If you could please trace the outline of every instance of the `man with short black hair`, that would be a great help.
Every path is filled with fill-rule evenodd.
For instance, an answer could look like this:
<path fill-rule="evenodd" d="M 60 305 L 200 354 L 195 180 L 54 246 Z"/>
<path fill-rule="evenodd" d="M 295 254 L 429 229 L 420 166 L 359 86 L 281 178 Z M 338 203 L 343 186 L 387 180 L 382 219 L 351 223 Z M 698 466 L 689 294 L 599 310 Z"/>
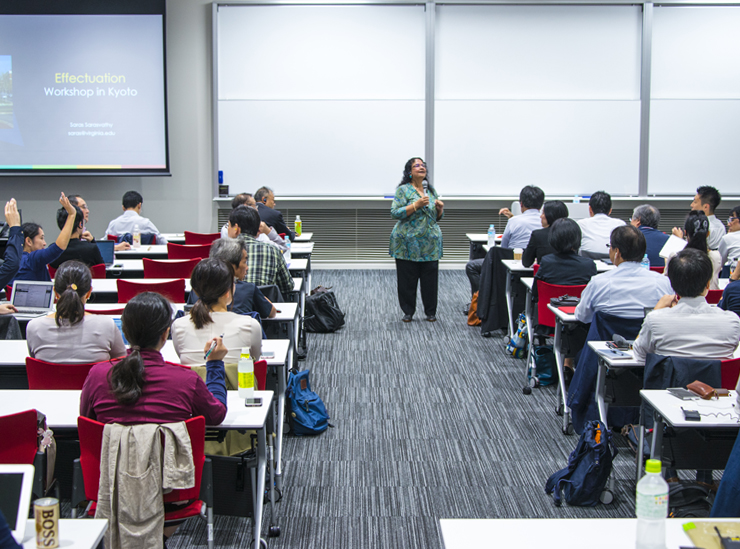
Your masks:
<path fill-rule="evenodd" d="M 542 207 L 545 196 L 544 191 L 538 187 L 530 185 L 521 189 L 519 197 L 520 206 L 522 214 L 518 216 L 514 216 L 508 208 L 502 208 L 499 212 L 500 215 L 504 215 L 509 219 L 503 234 L 501 243 L 501 247 L 508 248 L 525 248 L 529 242 L 532 231 L 542 228 L 542 224 L 539 211 Z"/>
<path fill-rule="evenodd" d="M 595 311 L 625 319 L 643 318 L 645 307 L 654 307 L 662 296 L 671 292 L 670 282 L 665 276 L 643 268 L 640 264 L 646 249 L 645 238 L 638 228 L 629 225 L 622 225 L 611 232 L 610 238 L 609 257 L 616 268 L 593 277 L 582 293 L 580 302 L 575 311 L 576 320 L 586 323 L 591 322 Z"/>
<path fill-rule="evenodd" d="M 732 268 L 735 268 L 736 259 L 740 259 L 740 206 L 736 206 L 730 212 L 727 222 L 727 226 L 728 232 L 723 237 L 719 245 L 719 251 L 723 266 L 729 260 L 733 262 Z"/>
<path fill-rule="evenodd" d="M 254 198 L 257 204 L 257 210 L 261 219 L 267 226 L 272 227 L 280 234 L 284 234 L 290 238 L 292 243 L 295 239 L 295 233 L 291 231 L 287 226 L 280 211 L 274 209 L 275 205 L 275 198 L 273 190 L 267 187 L 262 187 L 255 192 Z"/>
<path fill-rule="evenodd" d="M 641 231 L 645 237 L 647 246 L 646 251 L 651 267 L 664 267 L 665 261 L 659 254 L 669 237 L 670 236 L 658 230 L 658 226 L 660 221 L 660 211 L 655 207 L 648 204 L 638 206 L 634 209 L 630 223 Z"/>
<path fill-rule="evenodd" d="M 157 244 L 167 244 L 167 240 L 160 234 L 156 226 L 147 218 L 140 216 L 143 203 L 143 198 L 141 194 L 135 191 L 128 191 L 123 196 L 122 202 L 123 210 L 123 214 L 110 222 L 105 235 L 112 235 L 118 237 L 128 233 L 133 235 L 136 226 L 138 225 L 140 234 L 150 234 L 154 235 Z"/>
<path fill-rule="evenodd" d="M 724 225 L 714 214 L 715 210 L 721 202 L 721 195 L 716 188 L 709 186 L 701 186 L 697 188 L 697 193 L 692 201 L 690 205 L 692 211 L 703 211 L 709 220 L 710 231 L 707 240 L 707 244 L 711 250 L 717 250 L 723 237 L 726 233 Z M 680 238 L 684 236 L 684 232 L 681 228 L 674 227 L 672 233 Z"/>
<path fill-rule="evenodd" d="M 284 241 L 273 228 L 268 226 L 263 220 L 260 224 L 260 229 L 257 238 L 258 241 L 268 243 L 274 245 L 282 252 L 286 251 L 287 247 Z M 232 203 L 232 210 L 241 205 L 243 205 L 257 210 L 257 205 L 253 196 L 249 193 L 240 193 L 233 198 Z M 221 228 L 221 238 L 225 239 L 229 238 L 228 233 L 228 222 Z"/>
<path fill-rule="evenodd" d="M 74 227 L 67 247 L 60 256 L 49 264 L 52 268 L 56 269 L 64 262 L 70 260 L 78 260 L 90 267 L 94 265 L 99 265 L 104 263 L 100 250 L 96 244 L 81 238 L 84 228 L 84 215 L 79 206 L 74 206 L 76 214 Z M 57 210 L 57 224 L 61 231 L 64 227 L 69 215 L 63 207 Z"/>
<path fill-rule="evenodd" d="M 606 247 L 610 241 L 610 234 L 615 228 L 625 225 L 624 221 L 609 217 L 612 211 L 612 203 L 610 195 L 603 191 L 596 191 L 589 200 L 589 211 L 590 217 L 577 220 L 582 232 L 582 239 L 579 254 L 594 259 L 606 259 L 609 254 Z"/>

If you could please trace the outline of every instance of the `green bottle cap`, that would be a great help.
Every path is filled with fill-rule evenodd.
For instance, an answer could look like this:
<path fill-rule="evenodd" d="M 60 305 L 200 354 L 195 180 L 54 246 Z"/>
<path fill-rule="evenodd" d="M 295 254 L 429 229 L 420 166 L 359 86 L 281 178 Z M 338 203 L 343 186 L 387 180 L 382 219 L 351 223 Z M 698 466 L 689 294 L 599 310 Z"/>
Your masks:
<path fill-rule="evenodd" d="M 661 473 L 662 465 L 660 460 L 652 459 L 647 459 L 645 469 L 647 473 Z"/>

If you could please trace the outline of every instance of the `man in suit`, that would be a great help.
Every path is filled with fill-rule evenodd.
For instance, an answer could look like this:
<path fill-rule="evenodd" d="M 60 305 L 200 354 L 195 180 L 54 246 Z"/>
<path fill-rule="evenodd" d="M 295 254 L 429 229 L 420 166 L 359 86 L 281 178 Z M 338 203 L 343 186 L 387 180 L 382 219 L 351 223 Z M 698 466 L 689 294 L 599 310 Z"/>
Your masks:
<path fill-rule="evenodd" d="M 295 233 L 290 230 L 285 223 L 281 212 L 274 209 L 275 203 L 275 199 L 273 190 L 267 187 L 262 187 L 255 192 L 254 198 L 257 204 L 257 209 L 261 219 L 267 226 L 272 227 L 280 234 L 285 233 L 290 239 L 292 243 L 295 239 Z"/>
<path fill-rule="evenodd" d="M 658 255 L 670 236 L 658 230 L 658 225 L 660 221 L 660 213 L 658 209 L 648 204 L 638 206 L 634 210 L 630 223 L 641 231 L 645 237 L 647 246 L 646 251 L 651 267 L 663 267 L 666 261 Z"/>

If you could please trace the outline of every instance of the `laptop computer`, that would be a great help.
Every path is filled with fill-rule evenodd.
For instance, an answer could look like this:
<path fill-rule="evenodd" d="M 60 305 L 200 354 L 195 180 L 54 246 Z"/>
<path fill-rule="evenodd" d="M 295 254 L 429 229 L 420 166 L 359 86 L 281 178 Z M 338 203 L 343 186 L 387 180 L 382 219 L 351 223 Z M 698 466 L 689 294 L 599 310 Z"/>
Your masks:
<path fill-rule="evenodd" d="M 34 318 L 48 314 L 53 311 L 53 303 L 54 297 L 53 282 L 49 281 L 35 281 L 15 280 L 13 284 L 12 293 L 12 304 L 19 311 L 13 315 L 18 319 L 29 319 Z"/>
<path fill-rule="evenodd" d="M 34 466 L 27 464 L 1 464 L 0 469 L 0 510 L 8 523 L 14 538 L 19 544 L 23 543 L 29 513 L 32 494 L 32 485 L 34 473 Z"/>
<path fill-rule="evenodd" d="M 116 243 L 112 241 L 106 240 L 99 241 L 95 241 L 100 251 L 104 264 L 108 267 L 114 264 L 115 260 L 115 254 L 114 247 Z"/>

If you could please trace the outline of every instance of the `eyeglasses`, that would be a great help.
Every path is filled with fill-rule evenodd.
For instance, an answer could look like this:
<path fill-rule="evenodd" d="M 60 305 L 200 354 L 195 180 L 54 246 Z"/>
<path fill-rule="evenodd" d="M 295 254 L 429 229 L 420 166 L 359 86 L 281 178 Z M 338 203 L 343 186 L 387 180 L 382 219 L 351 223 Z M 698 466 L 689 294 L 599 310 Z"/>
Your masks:
<path fill-rule="evenodd" d="M 728 225 L 731 224 L 732 224 L 733 221 L 740 219 L 740 218 L 733 216 L 734 217 L 729 217 L 727 221 Z"/>
<path fill-rule="evenodd" d="M 610 244 L 608 243 L 607 242 L 606 247 L 607 249 L 611 249 L 612 248 Z"/>
<path fill-rule="evenodd" d="M 425 163 L 417 163 L 412 166 L 414 168 L 418 168 L 422 167 L 426 169 L 426 167 L 427 167 Z"/>

